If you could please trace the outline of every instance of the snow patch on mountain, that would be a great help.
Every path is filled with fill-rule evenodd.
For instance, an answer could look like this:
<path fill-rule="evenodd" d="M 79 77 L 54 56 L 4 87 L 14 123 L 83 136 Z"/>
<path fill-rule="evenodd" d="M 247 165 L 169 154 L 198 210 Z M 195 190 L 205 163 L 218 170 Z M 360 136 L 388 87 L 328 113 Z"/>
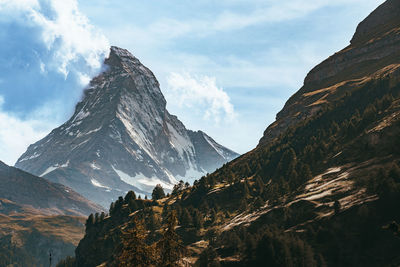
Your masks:
<path fill-rule="evenodd" d="M 40 175 L 41 177 L 59 168 L 55 166 L 51 166 L 48 168 Z"/>
<path fill-rule="evenodd" d="M 172 189 L 174 184 L 168 183 L 159 179 L 155 176 L 151 177 L 147 177 L 140 173 L 134 176 L 131 176 L 124 172 L 115 168 L 116 167 L 112 166 L 113 169 L 118 175 L 122 181 L 133 186 L 134 186 L 139 189 L 146 192 L 151 192 L 151 190 L 158 184 L 162 184 L 163 188 L 171 190 Z"/>
<path fill-rule="evenodd" d="M 91 183 L 95 186 L 97 187 L 107 189 L 105 190 L 109 192 L 110 190 L 111 192 L 111 188 L 100 183 L 100 182 L 93 178 L 91 178 Z"/>
<path fill-rule="evenodd" d="M 192 183 L 196 180 L 197 180 L 203 176 L 204 176 L 208 173 L 204 170 L 198 170 L 196 169 L 192 166 L 190 166 L 190 168 L 186 170 L 185 176 L 183 176 L 177 175 L 176 178 L 177 180 L 181 180 L 186 181 L 190 183 Z"/>
<path fill-rule="evenodd" d="M 121 121 L 125 127 L 127 131 L 127 132 L 130 136 L 140 148 L 146 152 L 155 162 L 158 162 L 157 158 L 155 158 L 151 152 L 151 142 L 147 139 L 145 134 L 141 131 L 140 130 L 136 130 L 129 120 L 129 119 L 124 117 L 125 114 L 118 113 L 117 116 Z"/>
<path fill-rule="evenodd" d="M 102 126 L 100 126 L 100 127 L 89 131 L 84 133 L 80 133 L 80 131 L 77 135 L 77 137 L 80 137 L 85 135 L 89 135 L 93 133 L 95 133 L 102 129 Z"/>
<path fill-rule="evenodd" d="M 36 152 L 36 150 L 32 156 L 25 157 L 19 160 L 18 162 L 22 162 L 24 161 L 33 159 L 38 157 L 42 154 Z"/>
<path fill-rule="evenodd" d="M 59 165 L 61 164 L 57 164 L 49 167 L 40 175 L 38 176 L 42 176 L 41 177 L 59 168 L 65 168 L 69 166 L 69 159 L 66 163 Z"/>
<path fill-rule="evenodd" d="M 171 138 L 170 143 L 177 151 L 182 159 L 185 159 L 185 152 L 189 152 L 190 154 L 194 154 L 194 149 L 192 143 L 188 140 L 189 139 L 184 137 L 176 131 L 176 130 L 171 124 L 167 123 L 167 125 L 168 129 L 171 134 Z"/>
<path fill-rule="evenodd" d="M 101 170 L 101 167 L 97 166 L 94 161 L 93 163 L 92 161 L 91 165 L 90 165 L 93 170 Z"/>

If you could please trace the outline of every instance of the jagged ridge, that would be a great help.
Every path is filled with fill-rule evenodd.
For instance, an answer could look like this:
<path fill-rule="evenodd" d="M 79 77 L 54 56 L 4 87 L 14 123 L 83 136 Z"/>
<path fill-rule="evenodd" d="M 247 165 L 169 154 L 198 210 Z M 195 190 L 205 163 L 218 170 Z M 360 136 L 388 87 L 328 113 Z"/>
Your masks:
<path fill-rule="evenodd" d="M 211 172 L 224 163 L 238 156 L 236 153 L 218 144 L 203 132 L 194 132 L 187 130 L 183 124 L 166 110 L 166 101 L 161 92 L 158 82 L 153 73 L 128 51 L 117 47 L 112 47 L 109 56 L 105 61 L 107 70 L 92 80 L 88 89 L 85 90 L 83 100 L 77 104 L 74 115 L 65 123 L 51 132 L 48 136 L 29 147 L 16 163 L 17 167 L 66 185 L 74 189 L 89 199 L 106 206 L 114 199 L 130 190 L 143 194 L 149 194 L 154 186 L 159 183 L 170 190 L 173 184 L 180 180 L 192 181 L 206 173 Z"/>

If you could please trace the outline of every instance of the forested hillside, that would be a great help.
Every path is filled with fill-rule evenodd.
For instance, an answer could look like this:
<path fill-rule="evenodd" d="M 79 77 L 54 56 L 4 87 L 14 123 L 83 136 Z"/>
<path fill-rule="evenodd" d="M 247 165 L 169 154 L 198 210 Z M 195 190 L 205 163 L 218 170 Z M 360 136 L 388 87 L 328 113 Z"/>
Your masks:
<path fill-rule="evenodd" d="M 132 191 L 111 205 L 109 214 L 89 216 L 86 225 L 86 234 L 76 250 L 76 258 L 61 266 L 155 266 L 376 266 L 396 266 L 400 264 L 400 227 L 400 137 L 400 17 L 396 15 L 400 9 L 399 1 L 387 1 L 360 24 L 350 46 L 332 56 L 311 71 L 301 89 L 290 98 L 274 123 L 268 127 L 258 147 L 197 181 L 192 186 L 182 183 L 176 185 L 172 194 L 165 197 L 156 188 L 153 200 L 137 199 Z M 383 13 L 386 19 L 379 19 Z"/>

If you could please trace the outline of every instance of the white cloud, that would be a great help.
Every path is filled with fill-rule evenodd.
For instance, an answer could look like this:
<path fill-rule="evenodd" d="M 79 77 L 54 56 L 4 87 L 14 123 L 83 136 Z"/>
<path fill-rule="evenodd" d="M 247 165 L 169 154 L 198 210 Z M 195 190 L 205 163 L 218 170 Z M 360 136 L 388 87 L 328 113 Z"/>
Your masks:
<path fill-rule="evenodd" d="M 2 21 L 18 21 L 30 27 L 40 27 L 42 41 L 46 46 L 48 51 L 52 52 L 53 59 L 49 67 L 55 68 L 66 77 L 70 71 L 76 71 L 78 74 L 85 71 L 90 71 L 93 73 L 99 70 L 103 59 L 107 53 L 109 48 L 109 44 L 107 38 L 93 27 L 85 16 L 79 11 L 77 0 L 51 0 L 47 1 L 41 0 L 37 1 L 33 0 L 4 0 L 0 2 L 0 16 L 2 16 Z M 83 69 L 81 64 L 78 68 L 75 63 L 80 59 L 84 60 L 86 69 Z"/>
<path fill-rule="evenodd" d="M 235 117 L 234 108 L 227 93 L 216 85 L 216 79 L 208 76 L 194 77 L 187 73 L 180 74 L 178 73 L 171 73 L 167 79 L 168 87 L 165 93 L 168 100 L 169 100 L 169 104 L 187 107 L 192 112 L 204 113 L 203 118 L 206 120 L 214 120 L 217 124 L 224 118 L 232 121 Z"/>
<path fill-rule="evenodd" d="M 41 103 L 30 106 L 30 102 L 25 99 L 20 100 L 23 106 L 26 102 L 26 110 L 21 110 L 17 113 L 8 110 L 15 102 L 4 103 L 11 94 L 13 79 L 18 79 L 20 72 L 25 71 L 16 64 L 11 66 L 16 69 L 8 70 L 16 76 L 4 74 L 3 78 L 3 86 L 0 98 L 0 159 L 8 164 L 13 164 L 29 145 L 39 140 L 68 116 L 73 102 L 90 79 L 100 71 L 103 60 L 109 50 L 109 46 L 107 38 L 91 25 L 86 17 L 78 10 L 78 0 L 0 0 L 0 28 L 4 25 L 5 29 L 15 28 L 17 32 L 14 37 L 12 30 L 9 36 L 2 37 L 12 41 L 16 44 L 10 54 L 3 54 L 1 59 L 7 59 L 11 62 L 22 62 L 27 66 L 32 66 L 29 84 L 30 88 L 23 87 L 18 89 L 23 92 L 35 88 L 38 96 L 43 95 L 43 99 Z M 52 90 L 58 92 L 51 98 L 47 97 Z M 38 65 L 37 70 L 32 67 Z"/>
<path fill-rule="evenodd" d="M 31 144 L 44 137 L 54 125 L 43 118 L 43 113 L 37 118 L 31 118 L 21 119 L 16 115 L 11 113 L 5 112 L 2 108 L 4 101 L 3 97 L 1 95 L 0 98 L 0 160 L 5 162 L 6 164 L 13 165 L 18 157 L 24 153 L 28 145 Z"/>

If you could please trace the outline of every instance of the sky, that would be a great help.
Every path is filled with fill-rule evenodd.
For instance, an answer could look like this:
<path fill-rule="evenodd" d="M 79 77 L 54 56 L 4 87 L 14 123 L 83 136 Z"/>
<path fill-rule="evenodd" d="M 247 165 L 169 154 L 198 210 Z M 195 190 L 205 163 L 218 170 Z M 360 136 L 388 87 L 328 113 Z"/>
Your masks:
<path fill-rule="evenodd" d="M 153 71 L 160 83 L 162 91 L 167 101 L 167 109 L 181 120 L 188 129 L 203 130 L 218 142 L 240 153 L 244 153 L 255 147 L 267 126 L 271 123 L 288 98 L 300 88 L 307 73 L 317 64 L 335 52 L 347 46 L 359 22 L 377 7 L 384 0 L 281 0 L 194 0 L 190 1 L 174 0 L 165 1 L 153 0 L 0 0 L 0 160 L 12 166 L 29 145 L 39 140 L 70 117 L 88 82 L 101 71 L 104 58 L 108 55 L 110 44 L 127 49 Z"/>

